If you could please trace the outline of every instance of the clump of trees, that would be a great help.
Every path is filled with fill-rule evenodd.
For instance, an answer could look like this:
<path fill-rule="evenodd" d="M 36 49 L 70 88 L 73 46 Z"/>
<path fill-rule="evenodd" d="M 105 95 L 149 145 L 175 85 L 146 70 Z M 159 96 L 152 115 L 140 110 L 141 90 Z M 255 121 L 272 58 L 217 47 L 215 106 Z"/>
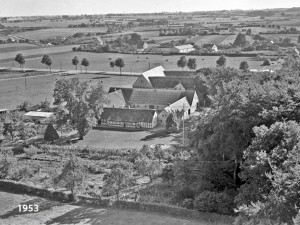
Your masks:
<path fill-rule="evenodd" d="M 107 104 L 109 101 L 104 90 L 103 84 L 99 82 L 96 86 L 89 86 L 87 82 L 81 81 L 77 78 L 73 78 L 68 80 L 64 79 L 58 80 L 55 85 L 54 94 L 54 102 L 53 104 L 58 106 L 57 115 L 57 122 L 59 126 L 68 126 L 78 131 L 79 137 L 81 140 L 92 127 L 92 126 L 96 124 L 96 120 L 100 119 L 100 115 L 102 112 L 104 104 Z"/>
<path fill-rule="evenodd" d="M 25 60 L 24 56 L 20 53 L 18 54 L 17 54 L 14 61 L 18 62 L 20 64 L 20 68 L 21 67 L 23 72 L 24 72 L 24 68 Z"/>
<path fill-rule="evenodd" d="M 125 65 L 124 59 L 122 58 L 117 58 L 114 63 L 115 66 L 119 67 L 120 71 L 120 76 L 122 73 L 122 69 Z"/>
<path fill-rule="evenodd" d="M 49 68 L 51 72 L 52 59 L 47 55 L 44 55 L 42 58 L 41 63 L 46 65 L 46 68 Z"/>

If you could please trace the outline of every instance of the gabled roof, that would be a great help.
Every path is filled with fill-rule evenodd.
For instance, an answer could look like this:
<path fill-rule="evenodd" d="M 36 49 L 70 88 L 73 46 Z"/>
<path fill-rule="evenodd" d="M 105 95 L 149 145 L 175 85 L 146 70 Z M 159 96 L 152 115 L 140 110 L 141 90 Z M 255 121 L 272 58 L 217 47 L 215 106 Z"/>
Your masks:
<path fill-rule="evenodd" d="M 190 106 L 189 102 L 188 102 L 186 97 L 183 97 L 183 98 L 164 108 L 164 110 L 168 112 L 168 113 L 172 113 L 170 112 L 178 110 L 181 111 L 183 108 L 186 111 L 187 110 L 191 107 Z"/>
<path fill-rule="evenodd" d="M 143 76 L 149 81 L 148 77 L 150 77 L 165 76 L 164 71 L 166 70 L 161 66 L 157 66 L 159 67 L 156 67 L 147 71 L 143 72 L 142 75 Z"/>
<path fill-rule="evenodd" d="M 108 95 L 108 97 L 110 101 L 110 103 L 105 106 L 107 107 L 115 107 L 119 108 L 125 106 L 126 104 L 122 91 L 123 90 L 115 90 L 117 91 L 110 92 Z"/>
<path fill-rule="evenodd" d="M 142 122 L 151 123 L 156 112 L 155 110 L 148 110 L 150 109 L 145 110 L 141 110 L 124 108 L 103 108 L 103 111 L 101 115 L 101 119 L 110 120 L 108 121 L 125 122 Z"/>
<path fill-rule="evenodd" d="M 189 44 L 187 45 L 173 46 L 179 50 L 190 48 L 193 48 L 193 45 Z"/>
<path fill-rule="evenodd" d="M 191 77 L 153 77 L 149 77 L 149 79 L 153 87 L 153 88 L 162 89 L 174 88 L 176 85 L 181 84 L 187 90 L 194 90 L 195 80 L 195 78 Z"/>
<path fill-rule="evenodd" d="M 204 48 L 211 48 L 216 44 L 211 44 L 213 43 L 209 44 L 203 44 L 202 48 L 203 47 Z"/>

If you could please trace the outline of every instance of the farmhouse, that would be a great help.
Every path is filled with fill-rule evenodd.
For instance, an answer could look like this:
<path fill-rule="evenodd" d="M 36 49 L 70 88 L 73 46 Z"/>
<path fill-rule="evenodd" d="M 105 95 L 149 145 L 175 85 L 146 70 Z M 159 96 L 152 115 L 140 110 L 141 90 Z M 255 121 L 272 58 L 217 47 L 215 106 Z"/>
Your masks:
<path fill-rule="evenodd" d="M 172 50 L 172 52 L 179 53 L 188 53 L 195 50 L 193 46 L 190 44 L 187 45 L 175 46 L 174 47 Z"/>
<path fill-rule="evenodd" d="M 101 116 L 100 124 L 106 126 L 122 127 L 127 128 L 154 128 L 157 124 L 157 113 L 155 110 L 151 110 L 147 109 L 140 110 L 125 108 L 104 108 L 102 113 Z"/>
<path fill-rule="evenodd" d="M 208 49 L 209 51 L 216 52 L 218 51 L 218 49 L 216 45 L 211 43 L 212 44 L 203 44 L 203 46 L 201 47 Z"/>
<path fill-rule="evenodd" d="M 169 114 L 174 113 L 177 111 L 182 111 L 184 112 L 182 117 L 185 118 L 187 118 L 189 114 L 191 107 L 186 97 L 181 98 L 181 99 L 166 107 L 160 112 L 159 111 L 158 118 L 158 123 L 161 125 L 165 126 L 166 124 L 166 120 Z"/>
<path fill-rule="evenodd" d="M 148 42 L 143 41 L 137 44 L 137 52 L 142 52 L 149 47 L 147 43 Z"/>

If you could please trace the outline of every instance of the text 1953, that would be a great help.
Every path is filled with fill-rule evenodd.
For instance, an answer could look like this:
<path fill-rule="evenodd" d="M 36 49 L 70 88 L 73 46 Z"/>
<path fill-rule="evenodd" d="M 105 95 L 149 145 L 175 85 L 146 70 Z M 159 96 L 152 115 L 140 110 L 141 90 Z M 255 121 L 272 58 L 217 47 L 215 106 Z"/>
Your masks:
<path fill-rule="evenodd" d="M 19 212 L 38 212 L 39 210 L 39 206 L 37 205 L 31 205 L 21 204 L 23 205 L 18 205 Z"/>

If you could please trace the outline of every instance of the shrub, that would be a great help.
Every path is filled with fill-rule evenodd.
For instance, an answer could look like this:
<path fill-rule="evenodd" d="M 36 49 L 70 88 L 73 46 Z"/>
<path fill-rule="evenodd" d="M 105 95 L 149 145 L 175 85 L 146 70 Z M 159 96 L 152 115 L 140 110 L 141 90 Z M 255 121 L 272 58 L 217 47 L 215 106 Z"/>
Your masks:
<path fill-rule="evenodd" d="M 191 198 L 187 198 L 183 200 L 182 207 L 188 208 L 189 209 L 193 209 L 194 205 L 193 206 L 194 200 Z"/>
<path fill-rule="evenodd" d="M 234 198 L 230 196 L 225 192 L 219 192 L 221 193 L 208 191 L 203 191 L 202 193 L 198 195 L 195 199 L 194 204 L 195 209 L 202 211 L 213 212 L 215 212 L 223 214 L 231 214 L 233 213 L 234 201 L 233 203 Z"/>
<path fill-rule="evenodd" d="M 162 172 L 161 177 L 163 181 L 163 182 L 172 183 L 174 182 L 175 175 L 174 174 L 173 166 L 169 164 L 168 166 L 167 164 L 167 166 L 163 168 Z"/>
<path fill-rule="evenodd" d="M 16 160 L 17 161 L 13 156 L 13 152 L 7 149 L 1 149 L 0 156 L 0 179 L 3 179 L 8 178 L 9 175 L 16 164 Z"/>

